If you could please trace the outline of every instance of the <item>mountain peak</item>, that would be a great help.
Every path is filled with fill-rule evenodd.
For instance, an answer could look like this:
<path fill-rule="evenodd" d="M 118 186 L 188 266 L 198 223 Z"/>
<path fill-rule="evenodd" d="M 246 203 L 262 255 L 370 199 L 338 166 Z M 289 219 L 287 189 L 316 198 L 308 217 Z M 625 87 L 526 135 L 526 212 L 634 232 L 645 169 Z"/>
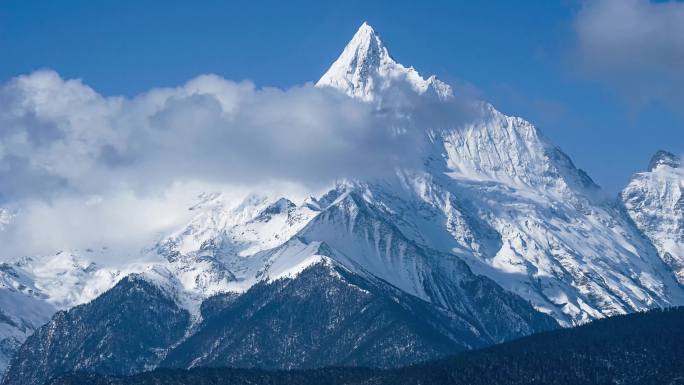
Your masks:
<path fill-rule="evenodd" d="M 387 50 L 374 28 L 364 21 L 345 48 L 345 51 L 348 51 L 352 53 L 357 53 L 359 58 L 364 59 L 379 59 L 383 56 L 390 57 Z"/>
<path fill-rule="evenodd" d="M 651 171 L 662 165 L 665 165 L 673 168 L 677 168 L 681 166 L 681 161 L 680 157 L 670 152 L 662 150 L 658 150 L 653 156 L 650 160 L 648 170 Z"/>
<path fill-rule="evenodd" d="M 372 26 L 371 26 L 365 21 L 364 21 L 357 31 L 355 35 L 374 36 L 376 35 L 374 30 Z"/>
<path fill-rule="evenodd" d="M 390 56 L 388 51 L 373 28 L 365 21 L 359 28 L 338 58 L 318 82 L 316 86 L 327 86 L 339 89 L 351 96 L 366 100 L 373 100 L 372 91 L 375 87 L 374 77 L 381 66 L 395 66 L 396 64 Z"/>
<path fill-rule="evenodd" d="M 366 101 L 376 100 L 379 91 L 389 87 L 396 81 L 406 80 L 414 90 L 421 95 L 432 88 L 442 99 L 451 96 L 451 91 L 450 87 L 433 77 L 426 79 L 422 78 L 415 69 L 406 67 L 394 61 L 376 31 L 365 21 L 360 27 L 346 46 L 341 54 L 317 83 L 317 87 L 332 87 L 344 92 L 350 96 Z"/>

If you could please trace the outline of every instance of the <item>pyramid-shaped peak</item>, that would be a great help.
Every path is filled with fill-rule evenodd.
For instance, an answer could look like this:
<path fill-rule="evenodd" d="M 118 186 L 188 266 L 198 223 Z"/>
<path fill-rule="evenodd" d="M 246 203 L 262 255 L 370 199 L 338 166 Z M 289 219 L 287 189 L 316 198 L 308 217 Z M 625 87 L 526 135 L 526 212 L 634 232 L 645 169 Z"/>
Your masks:
<path fill-rule="evenodd" d="M 376 81 L 374 79 L 383 68 L 389 68 L 399 66 L 392 59 L 376 32 L 368 23 L 364 22 L 359 28 L 337 59 L 317 83 L 317 86 L 325 86 L 339 89 L 351 96 L 366 100 L 372 100 Z"/>
<path fill-rule="evenodd" d="M 367 101 L 375 100 L 378 92 L 391 87 L 398 82 L 408 82 L 409 86 L 422 95 L 431 89 L 441 98 L 451 97 L 451 90 L 449 86 L 433 78 L 424 79 L 411 67 L 406 67 L 394 61 L 378 35 L 368 23 L 364 22 L 359 28 L 338 58 L 316 84 L 320 87 L 332 87 L 344 92 L 350 96 Z"/>

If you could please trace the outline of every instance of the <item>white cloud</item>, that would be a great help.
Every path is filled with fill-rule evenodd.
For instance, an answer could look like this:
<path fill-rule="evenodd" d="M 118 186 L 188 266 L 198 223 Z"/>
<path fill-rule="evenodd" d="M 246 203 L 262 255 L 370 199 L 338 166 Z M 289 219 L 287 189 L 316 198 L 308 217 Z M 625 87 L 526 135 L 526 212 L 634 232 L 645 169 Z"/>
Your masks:
<path fill-rule="evenodd" d="M 201 76 L 178 88 L 156 89 L 132 99 L 102 96 L 77 80 L 64 80 L 52 71 L 42 71 L 15 79 L 1 89 L 0 123 L 3 128 L 0 134 L 0 182 L 5 187 L 0 192 L 5 200 L 20 198 L 28 194 L 43 196 L 65 191 L 91 194 L 116 187 L 139 189 L 189 179 L 243 183 L 251 183 L 277 179 L 298 181 L 307 184 L 327 183 L 334 178 L 372 174 L 400 164 L 417 161 L 411 157 L 414 148 L 422 143 L 409 130 L 397 135 L 396 126 L 410 124 L 401 118 L 379 113 L 370 105 L 353 100 L 330 90 L 323 90 L 307 85 L 285 91 L 269 88 L 258 90 L 250 83 L 237 83 L 212 75 Z"/>
<path fill-rule="evenodd" d="M 681 112 L 684 83 L 684 3 L 675 1 L 663 2 L 653 2 L 646 0 L 597 0 L 585 2 L 575 21 L 578 44 L 575 61 L 584 74 L 594 79 L 607 83 L 630 102 L 640 105 L 656 102 L 670 105 L 676 112 Z"/>
<path fill-rule="evenodd" d="M 64 196 L 53 201 L 31 200 L 22 202 L 22 207 L 11 220 L 9 225 L 0 234 L 0 241 L 3 245 L 0 260 L 4 257 L 53 253 L 64 249 L 84 251 L 89 248 L 111 247 L 116 259 L 123 260 L 133 256 L 137 256 L 142 247 L 152 245 L 157 234 L 167 231 L 188 218 L 187 202 L 193 198 L 187 194 L 190 190 L 180 190 L 172 188 L 163 193 L 143 197 L 131 192 L 120 191 L 106 197 L 92 197 L 85 199 L 78 196 Z"/>
<path fill-rule="evenodd" d="M 425 128 L 456 124 L 467 115 L 469 104 L 457 99 L 447 103 L 417 97 L 411 92 L 394 95 L 390 102 L 403 105 L 403 109 L 383 108 L 357 101 L 330 89 L 319 89 L 310 84 L 283 90 L 271 88 L 257 89 L 249 82 L 235 82 L 213 75 L 200 76 L 177 88 L 155 89 L 133 98 L 102 96 L 79 80 L 64 80 L 54 71 L 39 71 L 12 80 L 0 87 L 0 205 L 18 213 L 0 234 L 1 256 L 49 252 L 64 248 L 82 248 L 106 244 L 139 247 L 154 234 L 165 230 L 183 220 L 192 196 L 208 186 L 233 190 L 258 189 L 265 185 L 295 186 L 299 189 L 317 189 L 345 177 L 371 178 L 393 172 L 396 166 L 410 167 L 422 161 L 420 147 L 426 144 Z M 416 130 L 416 121 L 426 125 Z"/>

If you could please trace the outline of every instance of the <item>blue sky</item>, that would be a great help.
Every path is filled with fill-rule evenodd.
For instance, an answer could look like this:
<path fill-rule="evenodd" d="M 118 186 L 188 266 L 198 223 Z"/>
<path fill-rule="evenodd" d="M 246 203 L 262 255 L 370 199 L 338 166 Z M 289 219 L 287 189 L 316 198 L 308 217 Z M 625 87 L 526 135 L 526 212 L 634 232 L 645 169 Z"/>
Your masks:
<path fill-rule="evenodd" d="M 535 123 L 599 183 L 613 194 L 626 184 L 631 174 L 645 168 L 651 155 L 660 147 L 680 154 L 684 152 L 684 117 L 680 91 L 684 68 L 666 54 L 684 52 L 678 28 L 683 3 L 657 4 L 636 0 L 600 1 L 590 6 L 579 1 L 434 1 L 429 3 L 406 1 L 365 1 L 325 2 L 303 1 L 187 1 L 25 1 L 3 0 L 0 4 L 0 82 L 43 68 L 55 69 L 63 78 L 80 78 L 100 94 L 132 96 L 158 86 L 177 86 L 202 73 L 214 73 L 232 80 L 251 79 L 256 85 L 285 88 L 319 79 L 364 19 L 378 31 L 396 60 L 425 74 L 434 74 L 453 85 L 474 90 L 505 113 L 522 116 Z M 623 29 L 621 12 L 632 12 L 637 19 L 657 25 L 660 33 L 633 35 Z M 601 36 L 618 36 L 601 46 Z M 630 60 L 641 56 L 650 60 Z"/>

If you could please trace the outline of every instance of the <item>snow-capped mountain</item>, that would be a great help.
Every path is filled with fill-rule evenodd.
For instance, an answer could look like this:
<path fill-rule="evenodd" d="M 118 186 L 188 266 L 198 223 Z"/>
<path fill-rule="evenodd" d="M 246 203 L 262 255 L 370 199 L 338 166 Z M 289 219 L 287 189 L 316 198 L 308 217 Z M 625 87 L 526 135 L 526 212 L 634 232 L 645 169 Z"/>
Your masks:
<path fill-rule="evenodd" d="M 300 337 L 304 331 L 262 317 L 292 316 L 293 303 L 310 303 L 310 293 L 338 293 L 355 284 L 351 304 L 337 299 L 320 302 L 320 308 L 339 316 L 324 333 L 337 350 L 350 350 L 349 362 L 311 356 L 296 365 L 355 363 L 377 364 L 365 356 L 364 345 L 349 344 L 350 338 L 383 345 L 384 352 L 406 351 L 406 356 L 396 355 L 402 363 L 446 352 L 411 327 L 416 309 L 429 315 L 430 329 L 459 346 L 472 347 L 501 341 L 552 327 L 547 314 L 564 326 L 612 315 L 684 303 L 684 290 L 675 277 L 682 274 L 682 175 L 671 156 L 659 155 L 651 171 L 637 175 L 621 196 L 625 204 L 606 197 L 599 187 L 532 124 L 520 118 L 505 115 L 486 102 L 459 100 L 459 92 L 434 77 L 423 78 L 415 69 L 397 63 L 372 28 L 364 23 L 316 86 L 337 91 L 374 106 L 378 114 L 394 113 L 422 139 L 421 165 L 376 178 L 339 181 L 326 192 L 305 198 L 283 196 L 277 192 L 250 195 L 238 203 L 219 193 L 205 193 L 191 209 L 196 215 L 190 222 L 144 250 L 139 261 L 115 267 L 88 264 L 88 252 L 66 258 L 64 254 L 8 264 L 0 299 L 21 298 L 35 302 L 40 316 L 22 315 L 26 307 L 0 318 L 14 347 L 56 311 L 86 304 L 67 313 L 60 313 L 24 345 L 7 376 L 15 381 L 26 373 L 111 367 L 112 360 L 88 361 L 92 353 L 104 358 L 116 354 L 101 346 L 88 352 L 92 340 L 66 341 L 69 328 L 80 328 L 122 305 L 113 300 L 102 306 L 101 298 L 126 299 L 119 291 L 134 291 L 129 285 L 142 285 L 140 291 L 164 304 L 185 330 L 143 348 L 134 369 L 153 367 L 163 362 L 176 366 L 269 362 L 271 367 L 293 367 L 283 360 L 284 352 L 312 349 L 306 338 L 294 338 L 270 356 L 258 356 L 259 360 L 237 356 L 230 348 L 266 353 L 263 345 L 278 337 L 273 324 Z M 399 339 L 397 329 L 370 339 L 350 316 L 363 309 L 392 309 L 391 318 L 410 337 Z M 132 303 L 120 322 L 162 328 L 157 319 L 138 319 L 133 310 L 142 304 Z M 113 337 L 122 330 L 100 322 L 97 336 Z M 468 112 L 443 115 L 427 124 L 420 120 L 434 110 Z M 247 347 L 229 336 L 238 331 L 253 343 Z M 327 275 L 312 280 L 308 274 L 324 266 Z M 130 273 L 138 273 L 133 280 L 114 286 Z M 67 351 L 74 360 L 55 364 Z M 30 320 L 30 327 L 20 329 L 18 318 Z M 319 281 L 329 291 L 310 286 Z M 231 320 L 233 329 L 225 327 L 226 318 Z M 389 306 L 404 301 L 400 309 Z"/>
<path fill-rule="evenodd" d="M 635 174 L 630 182 L 621 193 L 621 198 L 629 215 L 640 230 L 650 239 L 657 249 L 661 258 L 675 273 L 680 284 L 684 285 L 684 171 L 680 158 L 674 154 L 661 150 L 654 155 L 649 164 L 648 171 Z"/>
<path fill-rule="evenodd" d="M 458 255 L 466 260 L 476 272 L 487 275 L 507 289 L 532 302 L 538 309 L 552 315 L 564 324 L 583 322 L 594 318 L 680 303 L 684 297 L 670 270 L 661 263 L 654 248 L 623 215 L 614 201 L 604 197 L 599 187 L 558 148 L 549 142 L 535 126 L 521 118 L 506 116 L 487 103 L 475 103 L 475 117 L 458 127 L 429 127 L 425 133 L 431 142 L 424 155 L 425 167 L 421 170 L 400 170 L 395 181 L 370 185 L 366 196 L 389 209 L 387 215 L 395 214 L 406 226 L 405 234 L 433 248 Z M 425 80 L 414 70 L 395 63 L 371 27 L 363 25 L 335 63 L 317 85 L 336 88 L 356 98 L 382 104 L 382 96 L 386 89 L 406 89 L 406 83 L 420 95 L 426 94 L 427 84 L 443 84 L 433 77 Z M 450 92 L 436 92 L 442 102 L 448 104 L 455 94 Z"/>
<path fill-rule="evenodd" d="M 397 83 L 405 83 L 418 94 L 433 93 L 442 99 L 452 96 L 451 87 L 432 76 L 425 80 L 413 67 L 407 68 L 393 60 L 389 52 L 371 26 L 364 22 L 342 53 L 329 69 L 319 80 L 316 85 L 320 87 L 327 86 L 336 88 L 351 96 L 366 101 L 374 101 L 382 91 L 397 87 Z"/>

